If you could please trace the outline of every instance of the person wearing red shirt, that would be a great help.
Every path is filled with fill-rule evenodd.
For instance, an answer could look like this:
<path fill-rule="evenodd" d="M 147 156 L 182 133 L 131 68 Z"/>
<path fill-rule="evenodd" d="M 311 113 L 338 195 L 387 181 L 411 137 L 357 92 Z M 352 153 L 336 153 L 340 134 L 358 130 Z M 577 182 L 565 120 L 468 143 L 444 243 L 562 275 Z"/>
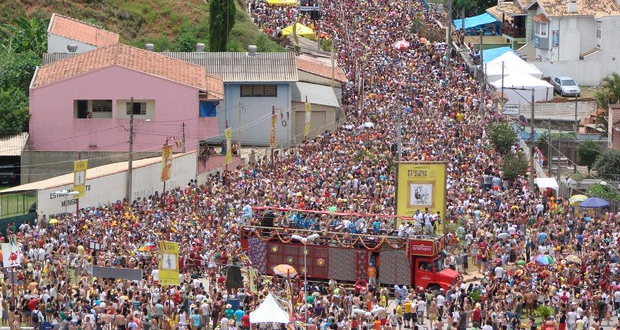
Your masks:
<path fill-rule="evenodd" d="M 242 330 L 249 330 L 250 328 L 250 317 L 249 313 L 246 313 L 241 319 L 242 326 L 241 327 Z"/>

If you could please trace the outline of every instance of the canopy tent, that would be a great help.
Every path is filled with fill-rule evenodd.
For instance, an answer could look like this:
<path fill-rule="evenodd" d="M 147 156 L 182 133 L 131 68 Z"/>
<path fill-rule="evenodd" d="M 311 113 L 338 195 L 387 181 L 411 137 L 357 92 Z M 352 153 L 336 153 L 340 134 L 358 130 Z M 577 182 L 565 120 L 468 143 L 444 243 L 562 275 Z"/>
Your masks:
<path fill-rule="evenodd" d="M 514 52 L 511 47 L 506 46 L 508 47 L 501 47 L 489 49 L 484 49 L 483 52 L 483 59 L 484 63 L 487 63 L 493 60 L 507 52 Z"/>
<path fill-rule="evenodd" d="M 549 188 L 553 189 L 557 191 L 559 188 L 559 186 L 555 178 L 535 178 L 534 182 L 539 188 L 540 189 L 545 189 Z"/>
<path fill-rule="evenodd" d="M 279 5 L 286 6 L 297 5 L 297 0 L 266 0 L 266 2 L 270 5 Z"/>
<path fill-rule="evenodd" d="M 277 303 L 271 293 L 269 293 L 265 300 L 264 300 L 256 310 L 250 313 L 250 323 L 289 323 L 290 318 L 288 313 L 281 308 Z"/>
<path fill-rule="evenodd" d="M 503 82 L 500 75 L 500 79 L 490 82 L 496 89 L 501 90 L 503 83 L 504 89 L 504 93 L 509 99 L 506 104 L 531 104 L 531 89 L 534 88 L 534 102 L 549 101 L 553 99 L 553 86 L 544 80 L 538 79 L 526 73 L 513 73 L 503 78 Z M 521 88 L 525 90 L 516 90 L 510 88 Z"/>
<path fill-rule="evenodd" d="M 469 17 L 464 19 L 456 19 L 452 21 L 457 30 L 459 29 L 463 29 L 472 31 L 484 29 L 486 34 L 491 34 L 494 32 L 499 32 L 501 24 L 496 18 L 486 12 L 477 16 Z M 489 24 L 493 24 L 493 26 L 488 26 Z"/>
<path fill-rule="evenodd" d="M 604 208 L 609 207 L 609 202 L 601 198 L 593 197 L 591 197 L 581 202 L 579 205 L 580 208 Z"/>
<path fill-rule="evenodd" d="M 505 52 L 505 53 L 490 61 L 484 64 L 484 68 L 488 81 L 493 81 L 502 78 L 502 73 L 506 76 L 515 73 L 525 73 L 540 79 L 542 76 L 542 72 L 533 65 L 526 62 L 513 52 Z M 501 71 L 503 66 L 503 72 Z"/>
<path fill-rule="evenodd" d="M 294 24 L 287 27 L 282 30 L 282 35 L 285 36 L 292 34 L 293 34 L 293 28 L 295 25 L 296 33 L 296 34 L 300 36 L 307 35 L 314 35 L 314 30 L 311 28 L 307 26 L 300 23 L 294 23 Z"/>

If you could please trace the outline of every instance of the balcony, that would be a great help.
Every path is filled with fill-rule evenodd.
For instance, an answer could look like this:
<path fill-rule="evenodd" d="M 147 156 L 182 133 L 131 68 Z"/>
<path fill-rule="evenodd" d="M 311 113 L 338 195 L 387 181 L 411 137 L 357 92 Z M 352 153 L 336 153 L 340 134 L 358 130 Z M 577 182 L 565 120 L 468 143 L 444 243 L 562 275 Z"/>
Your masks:
<path fill-rule="evenodd" d="M 503 24 L 502 31 L 503 36 L 507 36 L 515 39 L 520 38 L 525 38 L 526 36 L 526 32 L 525 28 L 515 27 L 509 25 L 507 25 L 511 23 L 506 23 L 508 24 Z"/>

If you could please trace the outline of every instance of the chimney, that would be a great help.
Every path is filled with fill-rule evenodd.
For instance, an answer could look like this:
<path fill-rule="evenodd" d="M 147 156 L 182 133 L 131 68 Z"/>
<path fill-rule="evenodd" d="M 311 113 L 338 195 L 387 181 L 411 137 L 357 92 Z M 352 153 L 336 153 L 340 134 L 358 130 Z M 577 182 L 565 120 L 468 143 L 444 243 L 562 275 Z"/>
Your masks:
<path fill-rule="evenodd" d="M 68 43 L 67 48 L 70 53 L 74 53 L 76 52 L 78 47 L 77 44 L 69 44 Z"/>
<path fill-rule="evenodd" d="M 154 44 L 150 43 L 146 43 L 144 48 L 145 50 L 150 51 L 152 52 L 154 49 Z"/>
<path fill-rule="evenodd" d="M 577 4 L 576 0 L 568 0 L 567 8 L 567 12 L 570 13 L 577 13 Z"/>
<path fill-rule="evenodd" d="M 255 45 L 248 45 L 247 50 L 247 56 L 254 57 L 256 56 L 257 46 Z"/>
<path fill-rule="evenodd" d="M 205 51 L 205 44 L 203 43 L 197 43 L 196 46 L 196 52 L 197 52 L 201 53 Z"/>

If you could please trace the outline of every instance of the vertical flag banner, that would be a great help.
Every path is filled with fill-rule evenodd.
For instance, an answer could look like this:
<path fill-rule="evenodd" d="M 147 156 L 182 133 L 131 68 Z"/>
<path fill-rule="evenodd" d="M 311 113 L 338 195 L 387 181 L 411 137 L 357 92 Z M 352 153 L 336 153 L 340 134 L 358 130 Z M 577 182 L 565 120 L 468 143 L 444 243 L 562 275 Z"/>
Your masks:
<path fill-rule="evenodd" d="M 179 256 L 179 244 L 175 242 L 166 241 L 162 241 L 160 244 L 160 251 L 159 274 L 159 283 L 165 286 L 172 285 L 180 285 L 179 278 L 178 258 Z"/>
<path fill-rule="evenodd" d="M 271 126 L 270 143 L 270 147 L 273 148 L 277 147 L 276 146 L 276 127 L 277 115 L 274 114 L 272 115 Z"/>
<path fill-rule="evenodd" d="M 225 130 L 226 150 L 226 154 L 225 158 L 226 164 L 230 164 L 232 161 L 232 128 L 226 128 Z"/>
<path fill-rule="evenodd" d="M 170 179 L 171 174 L 172 160 L 172 145 L 163 145 L 162 148 L 162 168 L 160 180 L 164 182 Z"/>
<path fill-rule="evenodd" d="M 255 294 L 258 294 L 258 290 L 256 281 L 257 279 L 256 269 L 250 268 L 248 269 L 249 285 L 250 291 Z"/>
<path fill-rule="evenodd" d="M 305 114 L 305 123 L 304 136 L 306 136 L 308 135 L 310 131 L 311 121 L 311 104 L 310 102 L 306 102 L 304 106 Z"/>
<path fill-rule="evenodd" d="M 3 256 L 2 261 L 3 263 L 3 267 L 8 268 L 20 266 L 22 259 L 22 254 L 19 248 L 15 239 L 14 235 L 11 235 L 10 238 L 9 243 L 2 243 L 2 250 Z"/>
<path fill-rule="evenodd" d="M 74 185 L 73 190 L 80 193 L 75 197 L 78 198 L 85 196 L 86 186 L 86 175 L 88 164 L 88 160 L 78 160 L 74 162 Z"/>
<path fill-rule="evenodd" d="M 410 162 L 410 163 L 398 163 L 397 188 L 397 215 L 412 217 L 417 211 L 424 212 L 428 210 L 430 214 L 436 214 L 440 212 L 441 221 L 443 226 L 445 218 L 446 182 L 446 164 L 438 162 Z"/>

